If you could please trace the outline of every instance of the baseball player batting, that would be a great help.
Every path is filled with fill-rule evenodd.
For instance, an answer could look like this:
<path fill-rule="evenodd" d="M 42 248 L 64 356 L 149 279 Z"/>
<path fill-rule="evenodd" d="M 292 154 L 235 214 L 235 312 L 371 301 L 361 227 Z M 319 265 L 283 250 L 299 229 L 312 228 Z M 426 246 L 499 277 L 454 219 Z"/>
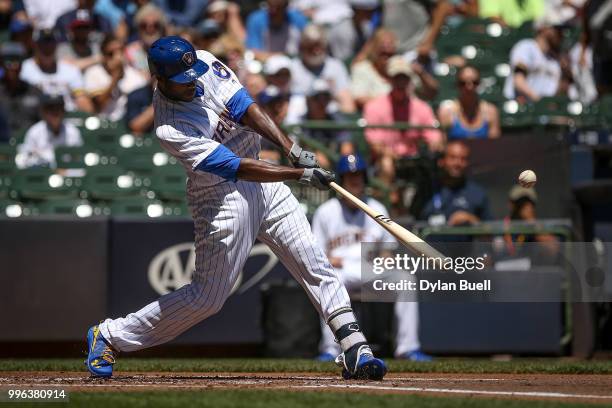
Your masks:
<path fill-rule="evenodd" d="M 345 379 L 364 379 L 381 380 L 388 371 L 383 361 L 374 357 L 368 344 L 356 321 L 347 292 L 323 251 L 317 244 L 298 202 L 283 181 L 293 180 L 321 189 L 328 188 L 335 175 L 318 167 L 314 154 L 293 143 L 253 101 L 233 72 L 208 52 L 194 49 L 190 42 L 175 36 L 162 38 L 153 43 L 148 52 L 149 69 L 158 82 L 153 99 L 155 115 L 155 132 L 163 148 L 180 161 L 187 171 L 187 199 L 195 225 L 196 266 L 191 283 L 122 318 L 110 319 L 90 328 L 87 334 L 88 352 L 86 364 L 93 377 L 111 377 L 116 353 L 143 349 L 167 342 L 220 310 L 234 285 L 256 239 L 266 243 L 305 290 L 323 319 L 327 322 L 342 350 L 336 359 Z M 261 136 L 279 145 L 296 168 L 274 165 L 258 160 Z"/>

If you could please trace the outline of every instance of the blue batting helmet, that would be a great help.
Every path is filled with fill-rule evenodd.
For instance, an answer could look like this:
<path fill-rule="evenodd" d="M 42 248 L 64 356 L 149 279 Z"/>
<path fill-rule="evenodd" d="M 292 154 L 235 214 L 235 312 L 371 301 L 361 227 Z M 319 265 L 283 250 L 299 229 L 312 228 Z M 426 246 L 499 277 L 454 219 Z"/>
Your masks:
<path fill-rule="evenodd" d="M 186 40 L 177 36 L 169 36 L 160 38 L 152 44 L 148 52 L 148 62 L 151 73 L 178 83 L 188 83 L 195 80 L 206 72 L 209 68 L 207 64 L 197 58 L 194 47 Z"/>
<path fill-rule="evenodd" d="M 367 169 L 367 165 L 363 159 L 357 154 L 349 154 L 341 157 L 338 162 L 336 172 L 339 177 L 347 173 L 352 173 L 363 172 L 365 173 Z"/>

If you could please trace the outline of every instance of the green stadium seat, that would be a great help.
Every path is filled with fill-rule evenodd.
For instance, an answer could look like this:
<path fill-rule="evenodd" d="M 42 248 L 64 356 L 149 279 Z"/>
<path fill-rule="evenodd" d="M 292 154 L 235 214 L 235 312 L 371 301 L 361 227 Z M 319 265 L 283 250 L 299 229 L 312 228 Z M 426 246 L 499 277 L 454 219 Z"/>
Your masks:
<path fill-rule="evenodd" d="M 49 215 L 72 215 L 81 218 L 85 218 L 93 216 L 106 215 L 103 207 L 93 205 L 93 204 L 86 200 L 78 199 L 55 199 L 53 200 L 47 200 L 37 205 L 40 214 Z"/>
<path fill-rule="evenodd" d="M 151 179 L 151 189 L 156 192 L 157 196 L 163 200 L 178 201 L 182 201 L 185 199 L 186 191 L 186 179 L 187 177 L 184 169 L 179 165 L 172 166 L 164 166 L 156 170 Z"/>
<path fill-rule="evenodd" d="M 567 96 L 556 96 L 554 97 L 545 97 L 530 105 L 530 109 L 537 123 L 544 125 L 552 122 L 553 123 L 565 120 L 565 119 L 569 118 L 568 105 L 572 102 Z"/>
<path fill-rule="evenodd" d="M 160 167 L 176 165 L 177 161 L 174 157 L 163 151 L 159 145 L 152 145 L 148 146 L 135 147 L 124 149 L 120 149 L 117 153 L 118 164 L 127 170 L 135 172 L 136 174 L 150 176 L 154 173 L 157 168 Z"/>
<path fill-rule="evenodd" d="M 55 148 L 55 154 L 57 167 L 61 169 L 83 169 L 89 167 L 98 165 L 104 160 L 101 152 L 91 147 L 73 147 L 63 146 Z"/>
<path fill-rule="evenodd" d="M 83 179 L 83 189 L 86 191 L 88 199 L 105 200 L 116 198 L 116 197 L 137 195 L 146 189 L 143 179 L 132 174 L 117 166 L 95 166 L 87 169 L 87 173 Z"/>
<path fill-rule="evenodd" d="M 121 135 L 117 133 L 114 129 L 96 129 L 96 130 L 80 129 L 85 146 L 89 147 L 107 154 L 113 154 L 120 148 L 119 139 Z"/>
<path fill-rule="evenodd" d="M 25 136 L 26 133 L 29 128 L 23 128 L 18 131 L 14 132 L 11 133 L 11 136 L 9 140 L 9 145 L 13 146 L 17 146 L 23 143 Z"/>
<path fill-rule="evenodd" d="M 77 197 L 80 189 L 80 180 L 62 176 L 46 168 L 33 168 L 19 171 L 12 179 L 10 189 L 14 192 L 13 195 L 25 199 L 35 199 L 33 200 L 63 197 Z"/>
<path fill-rule="evenodd" d="M 162 202 L 158 200 L 155 200 L 140 196 L 133 197 L 119 198 L 112 201 L 109 207 L 112 216 L 146 216 L 152 218 L 162 217 L 164 214 L 164 206 Z"/>
<path fill-rule="evenodd" d="M 0 177 L 3 175 L 7 175 L 15 171 L 16 167 L 15 160 L 16 150 L 16 146 L 8 144 L 0 144 Z"/>
<path fill-rule="evenodd" d="M 608 127 L 608 128 L 612 127 L 612 95 L 608 95 L 602 97 L 599 101 L 600 120 L 602 125 Z"/>
<path fill-rule="evenodd" d="M 500 111 L 500 115 L 501 125 L 505 127 L 526 127 L 537 123 L 534 120 L 533 115 L 528 106 L 519 104 L 516 100 L 509 100 L 504 102 Z"/>
<path fill-rule="evenodd" d="M 25 211 L 25 206 L 21 203 L 17 201 L 4 198 L 0 200 L 0 218 L 6 218 L 4 217 L 12 218 L 16 218 L 21 217 L 27 215 L 27 211 Z"/>

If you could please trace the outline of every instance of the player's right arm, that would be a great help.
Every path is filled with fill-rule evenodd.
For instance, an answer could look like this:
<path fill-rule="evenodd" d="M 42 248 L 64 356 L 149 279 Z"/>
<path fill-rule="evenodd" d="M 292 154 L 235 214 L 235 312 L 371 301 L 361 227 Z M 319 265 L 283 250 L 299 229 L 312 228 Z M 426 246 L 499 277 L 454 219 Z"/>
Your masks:
<path fill-rule="evenodd" d="M 239 157 L 226 147 L 216 141 L 198 134 L 196 129 L 184 123 L 179 122 L 174 126 L 165 125 L 159 126 L 156 130 L 161 145 L 171 154 L 184 164 L 189 166 L 195 172 L 201 171 L 213 174 L 230 181 L 243 180 L 257 182 L 277 182 L 293 180 L 321 189 L 327 189 L 330 181 L 335 181 L 335 175 L 320 168 L 295 168 L 275 165 L 259 160 Z"/>

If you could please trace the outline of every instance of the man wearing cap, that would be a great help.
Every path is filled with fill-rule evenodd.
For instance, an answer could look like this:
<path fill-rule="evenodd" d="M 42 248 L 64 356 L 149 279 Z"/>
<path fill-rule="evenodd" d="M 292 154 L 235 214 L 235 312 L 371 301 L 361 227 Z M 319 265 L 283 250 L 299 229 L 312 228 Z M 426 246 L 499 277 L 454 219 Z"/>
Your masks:
<path fill-rule="evenodd" d="M 79 69 L 62 61 L 58 61 L 56 57 L 57 39 L 55 33 L 51 30 L 36 31 L 34 38 L 35 42 L 34 56 L 24 61 L 20 77 L 25 81 L 38 88 L 44 93 L 53 94 L 61 94 L 64 98 L 66 111 L 75 111 L 94 112 L 93 104 L 84 91 L 83 77 Z"/>
<path fill-rule="evenodd" d="M 219 25 L 222 34 L 232 37 L 239 42 L 244 43 L 246 39 L 246 30 L 242 22 L 239 5 L 236 3 L 224 0 L 214 0 L 207 5 L 206 12 L 206 18 L 214 21 Z"/>
<path fill-rule="evenodd" d="M 257 95 L 257 102 L 261 105 L 264 110 L 272 119 L 277 126 L 281 127 L 285 120 L 288 110 L 290 95 L 286 92 L 274 85 L 268 85 L 264 90 Z M 261 160 L 276 164 L 281 164 L 282 150 L 275 144 L 264 138 L 261 142 L 261 150 L 259 156 Z"/>
<path fill-rule="evenodd" d="M 68 41 L 76 30 L 83 27 L 87 27 L 99 38 L 106 34 L 113 33 L 112 24 L 103 16 L 97 13 L 94 9 L 95 1 L 91 0 L 79 0 L 77 8 L 69 11 L 60 16 L 56 22 L 55 29 L 61 42 Z"/>
<path fill-rule="evenodd" d="M 20 43 L 6 42 L 0 45 L 0 111 L 5 119 L 5 128 L 0 136 L 0 140 L 7 140 L 19 130 L 28 127 L 39 120 L 38 113 L 39 100 L 41 94 L 39 90 L 28 83 L 19 78 L 23 60 L 26 58 L 26 52 L 24 47 Z"/>
<path fill-rule="evenodd" d="M 504 87 L 504 96 L 509 99 L 516 99 L 520 102 L 532 102 L 544 97 L 557 95 L 562 75 L 562 69 L 559 63 L 562 37 L 561 27 L 547 14 L 535 22 L 536 36 L 532 39 L 524 39 L 515 44 L 510 52 L 510 62 L 512 73 L 506 79 Z"/>
<path fill-rule="evenodd" d="M 300 95 L 292 96 L 289 104 L 287 116 L 285 123 L 289 125 L 298 124 L 305 121 L 325 121 L 334 122 L 339 124 L 348 122 L 344 115 L 338 111 L 337 105 L 333 100 L 330 86 L 325 80 L 317 79 L 313 83 L 305 97 Z M 303 135 L 318 141 L 333 151 L 346 155 L 354 152 L 354 148 L 350 132 L 341 130 L 321 129 L 309 129 L 307 128 L 303 130 Z M 329 168 L 330 163 L 326 156 L 320 151 L 316 151 L 317 158 L 322 167 Z"/>
<path fill-rule="evenodd" d="M 344 64 L 339 60 L 328 55 L 328 43 L 325 31 L 322 27 L 311 24 L 304 29 L 300 40 L 299 57 L 293 58 L 291 70 L 291 91 L 295 94 L 305 95 L 309 90 L 316 79 L 323 79 L 330 84 L 333 98 L 338 103 L 340 111 L 351 114 L 356 108 L 354 100 L 350 91 L 350 78 Z"/>
<path fill-rule="evenodd" d="M 71 123 L 64 121 L 64 101 L 62 95 L 50 95 L 46 94 L 41 97 L 40 109 L 40 113 L 42 120 L 30 127 L 26 133 L 23 144 L 19 146 L 18 153 L 16 160 L 17 165 L 21 168 L 40 166 L 56 168 L 55 148 L 61 146 L 79 146 L 83 143 L 81 138 L 80 131 Z"/>
<path fill-rule="evenodd" d="M 336 359 L 346 379 L 382 380 L 387 370 L 383 361 L 374 357 L 350 307 L 350 299 L 338 276 L 314 238 L 308 222 L 297 200 L 283 181 L 293 180 L 318 189 L 327 190 L 335 175 L 318 167 L 314 154 L 303 149 L 283 133 L 252 99 L 231 70 L 207 51 L 194 49 L 190 43 L 178 36 L 162 37 L 152 45 L 148 53 L 151 73 L 158 82 L 153 101 L 155 116 L 155 133 L 162 147 L 182 164 L 187 174 L 187 198 L 195 224 L 195 268 L 191 283 L 165 295 L 141 309 L 124 317 L 109 319 L 90 328 L 87 334 L 88 350 L 87 367 L 94 377 L 112 377 L 115 352 L 139 350 L 167 342 L 220 310 L 234 287 L 256 239 L 266 243 L 306 291 L 320 315 L 327 321 L 341 345 L 342 352 Z M 258 159 L 261 137 L 268 139 L 279 147 L 295 167 L 273 165 Z"/>
<path fill-rule="evenodd" d="M 66 62 L 76 66 L 82 71 L 84 71 L 91 66 L 100 63 L 102 59 L 100 45 L 103 33 L 94 31 L 94 23 L 90 11 L 86 9 L 77 10 L 75 18 L 68 24 L 67 28 L 66 41 L 59 43 L 57 50 L 57 56 L 58 60 Z"/>
<path fill-rule="evenodd" d="M 291 65 L 292 63 L 290 58 L 281 54 L 277 54 L 269 57 L 265 62 L 263 68 L 263 73 L 267 82 L 268 83 L 277 87 L 285 92 L 290 92 L 291 78 Z"/>
<path fill-rule="evenodd" d="M 409 62 L 401 56 L 394 56 L 388 61 L 387 72 L 391 82 L 391 89 L 390 93 L 371 100 L 364 106 L 364 117 L 368 124 L 391 125 L 398 122 L 424 126 L 434 126 L 436 122 L 433 111 L 429 105 L 412 94 L 411 87 L 411 80 L 413 73 Z M 419 144 L 425 144 L 429 150 L 442 150 L 443 136 L 438 130 L 432 129 L 391 130 L 373 128 L 365 130 L 365 136 L 377 164 L 380 176 L 388 185 L 392 185 L 395 177 L 395 160 L 402 157 L 408 157 L 416 155 L 419 150 Z"/>
<path fill-rule="evenodd" d="M 349 293 L 356 297 L 362 285 L 361 274 L 361 266 L 363 259 L 361 251 L 363 242 L 380 245 L 380 251 L 388 252 L 395 248 L 395 240 L 392 235 L 373 220 L 351 202 L 341 198 L 332 198 L 320 206 L 314 214 L 312 224 L 313 234 L 324 249 L 331 263 L 337 270 Z M 430 361 L 431 358 L 420 351 L 420 343 L 418 337 L 418 304 L 414 302 L 396 302 L 395 309 L 398 330 L 396 338 L 395 357 L 416 361 Z M 386 215 L 387 211 L 383 204 L 365 194 L 367 174 L 367 164 L 360 156 L 351 154 L 340 158 L 336 170 L 342 186 L 353 195 L 360 198 L 377 212 Z M 322 321 L 322 335 L 319 347 L 319 360 L 330 361 L 339 353 L 339 347 L 329 329 Z"/>

